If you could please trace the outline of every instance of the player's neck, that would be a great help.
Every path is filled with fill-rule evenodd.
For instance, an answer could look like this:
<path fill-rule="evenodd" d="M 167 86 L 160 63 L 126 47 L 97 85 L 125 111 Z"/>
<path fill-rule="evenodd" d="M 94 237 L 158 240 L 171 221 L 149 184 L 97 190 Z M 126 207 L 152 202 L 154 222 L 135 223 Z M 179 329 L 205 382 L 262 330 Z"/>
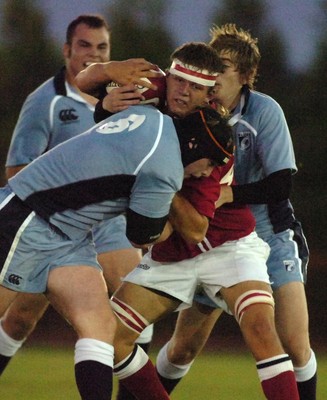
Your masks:
<path fill-rule="evenodd" d="M 230 97 L 224 106 L 224 107 L 228 109 L 229 112 L 231 112 L 236 108 L 240 101 L 241 96 L 241 92 L 239 92 L 236 96 L 232 97 Z"/>
<path fill-rule="evenodd" d="M 74 76 L 70 73 L 68 69 L 66 69 L 66 76 L 65 76 L 67 83 L 75 89 L 85 101 L 87 101 L 89 104 L 94 105 L 98 102 L 98 99 L 86 93 L 81 91 L 78 87 L 75 82 L 75 76 Z"/>

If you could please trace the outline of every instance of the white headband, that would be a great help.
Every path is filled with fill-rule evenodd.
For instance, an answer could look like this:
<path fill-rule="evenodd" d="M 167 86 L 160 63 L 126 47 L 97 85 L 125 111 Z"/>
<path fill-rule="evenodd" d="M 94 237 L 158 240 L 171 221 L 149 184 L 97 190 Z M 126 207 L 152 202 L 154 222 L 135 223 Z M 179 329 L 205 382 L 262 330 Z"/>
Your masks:
<path fill-rule="evenodd" d="M 187 65 L 183 63 L 178 59 L 174 59 L 170 68 L 169 73 L 179 76 L 188 80 L 202 85 L 207 86 L 214 87 L 218 73 L 211 73 L 205 69 L 201 70 L 191 65 Z"/>

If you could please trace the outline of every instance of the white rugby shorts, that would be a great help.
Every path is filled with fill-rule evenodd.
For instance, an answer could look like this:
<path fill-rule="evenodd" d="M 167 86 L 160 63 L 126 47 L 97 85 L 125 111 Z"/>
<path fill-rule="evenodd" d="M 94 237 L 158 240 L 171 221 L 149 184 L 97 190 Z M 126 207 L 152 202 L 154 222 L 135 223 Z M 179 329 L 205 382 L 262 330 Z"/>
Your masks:
<path fill-rule="evenodd" d="M 215 304 L 222 306 L 219 294 L 220 289 L 224 287 L 230 287 L 241 282 L 253 280 L 270 283 L 266 263 L 269 254 L 269 246 L 254 233 L 238 240 L 226 242 L 222 245 L 205 252 L 193 258 L 177 262 L 156 262 L 151 257 L 151 252 L 147 253 L 142 259 L 141 263 L 130 273 L 123 280 L 145 287 L 161 291 L 181 301 L 182 302 L 176 311 L 190 307 L 197 289 L 200 286 Z"/>

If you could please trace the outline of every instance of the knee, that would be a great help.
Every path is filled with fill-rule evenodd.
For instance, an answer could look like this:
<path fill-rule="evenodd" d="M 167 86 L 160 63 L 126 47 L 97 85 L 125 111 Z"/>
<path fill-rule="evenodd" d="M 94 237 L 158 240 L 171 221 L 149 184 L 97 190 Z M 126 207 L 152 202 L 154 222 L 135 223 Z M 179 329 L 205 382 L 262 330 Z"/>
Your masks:
<path fill-rule="evenodd" d="M 290 335 L 286 338 L 287 339 L 283 338 L 283 346 L 285 350 L 291 358 L 294 366 L 299 367 L 306 365 L 311 355 L 311 349 L 309 341 L 307 336 L 304 336 L 300 334 L 293 334 L 295 335 Z"/>
<path fill-rule="evenodd" d="M 173 364 L 180 365 L 185 365 L 191 363 L 196 357 L 199 351 L 199 346 L 197 345 L 197 341 L 192 338 L 187 342 L 184 337 L 182 341 L 174 338 L 172 338 L 169 343 L 167 353 L 169 361 Z"/>
<path fill-rule="evenodd" d="M 39 320 L 40 320 L 47 308 L 48 304 L 47 300 L 44 297 L 44 299 L 24 297 L 24 301 L 18 297 L 16 302 L 15 300 L 7 310 L 2 320 L 2 325 L 7 334 L 11 337 L 16 340 L 20 340 L 24 339 L 33 331 Z"/>
<path fill-rule="evenodd" d="M 8 312 L 3 318 L 1 322 L 4 329 L 7 334 L 12 338 L 16 340 L 22 340 L 26 338 L 34 329 L 39 319 L 35 317 L 34 319 L 30 314 L 22 313 L 12 313 Z"/>
<path fill-rule="evenodd" d="M 117 322 L 115 317 L 109 308 L 105 311 L 98 309 L 88 310 L 84 310 L 78 309 L 75 313 L 71 313 L 70 317 L 68 321 L 72 326 L 79 338 L 89 338 L 113 344 L 113 342 L 117 327 Z"/>
<path fill-rule="evenodd" d="M 246 337 L 250 337 L 255 339 L 259 339 L 261 341 L 267 340 L 271 340 L 272 336 L 277 338 L 277 333 L 275 328 L 273 319 L 267 317 L 263 314 L 258 314 L 253 317 L 249 315 L 245 315 L 241 325 L 241 329 L 243 333 Z M 249 317 L 248 319 L 245 317 Z"/>

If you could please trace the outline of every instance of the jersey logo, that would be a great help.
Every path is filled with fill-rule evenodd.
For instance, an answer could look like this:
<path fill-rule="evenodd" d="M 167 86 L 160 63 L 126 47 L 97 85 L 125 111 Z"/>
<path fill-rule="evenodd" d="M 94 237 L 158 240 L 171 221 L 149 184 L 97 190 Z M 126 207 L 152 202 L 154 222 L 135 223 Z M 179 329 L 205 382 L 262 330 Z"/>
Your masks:
<path fill-rule="evenodd" d="M 116 121 L 110 121 L 108 122 L 96 129 L 97 132 L 103 134 L 108 134 L 119 133 L 125 131 L 132 131 L 136 129 L 140 126 L 142 125 L 146 118 L 145 115 L 142 115 L 132 114 L 125 118 L 122 118 Z"/>
<path fill-rule="evenodd" d="M 243 151 L 249 148 L 251 144 L 250 135 L 252 134 L 248 131 L 244 132 L 239 132 L 237 133 L 238 141 L 238 145 L 239 149 L 243 150 Z"/>
<path fill-rule="evenodd" d="M 64 109 L 59 112 L 59 119 L 64 122 L 74 121 L 78 119 L 78 115 L 74 114 L 76 113 L 76 110 L 72 108 L 70 109 Z"/>
<path fill-rule="evenodd" d="M 138 264 L 136 268 L 139 268 L 145 270 L 149 270 L 150 268 L 150 266 L 146 264 L 144 264 L 140 263 L 142 264 Z"/>
<path fill-rule="evenodd" d="M 20 285 L 20 281 L 22 278 L 23 277 L 14 274 L 10 274 L 8 278 L 8 281 L 12 284 L 19 286 Z"/>
<path fill-rule="evenodd" d="M 287 272 L 293 272 L 295 269 L 295 264 L 294 260 L 285 260 L 283 261 L 284 265 L 284 266 Z"/>

